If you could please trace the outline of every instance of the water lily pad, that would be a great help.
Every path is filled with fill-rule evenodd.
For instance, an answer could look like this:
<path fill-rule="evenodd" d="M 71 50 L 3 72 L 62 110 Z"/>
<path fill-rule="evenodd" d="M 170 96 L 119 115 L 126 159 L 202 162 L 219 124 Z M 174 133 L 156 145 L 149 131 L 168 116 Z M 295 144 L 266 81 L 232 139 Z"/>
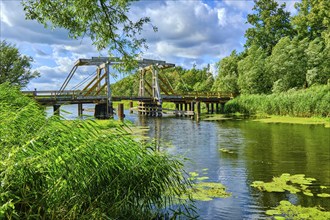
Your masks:
<path fill-rule="evenodd" d="M 201 177 L 197 177 L 196 180 L 201 181 L 209 179 L 209 177 L 203 176 Z"/>
<path fill-rule="evenodd" d="M 196 177 L 200 175 L 196 172 L 189 172 L 189 175 L 192 177 Z"/>
<path fill-rule="evenodd" d="M 235 152 L 228 149 L 224 148 L 220 148 L 219 150 L 224 153 L 234 154 L 233 153 Z"/>
<path fill-rule="evenodd" d="M 278 210 L 267 210 L 266 213 L 268 215 L 272 215 L 270 216 L 275 215 L 279 215 L 282 213 Z"/>
<path fill-rule="evenodd" d="M 312 184 L 312 182 L 316 180 L 313 178 L 305 178 L 305 174 L 301 174 L 291 175 L 287 173 L 283 173 L 280 177 L 273 177 L 273 181 L 271 182 L 254 181 L 251 185 L 251 186 L 256 188 L 260 190 L 260 191 L 275 192 L 283 192 L 287 191 L 293 194 L 300 192 L 302 192 L 306 195 L 308 196 L 312 196 L 312 195 L 309 189 L 308 191 L 308 186 Z"/>
<path fill-rule="evenodd" d="M 199 182 L 201 183 L 194 184 L 190 190 L 189 188 L 188 194 L 183 197 L 184 200 L 185 196 L 187 199 L 189 194 L 189 196 L 195 200 L 204 201 L 209 201 L 213 199 L 214 198 L 226 198 L 230 196 L 231 194 L 227 192 L 226 193 L 226 189 L 221 183 L 211 182 Z"/>
<path fill-rule="evenodd" d="M 319 197 L 327 198 L 330 197 L 330 194 L 326 193 L 320 193 L 322 194 L 317 194 L 318 198 Z"/>
<path fill-rule="evenodd" d="M 313 196 L 313 193 L 309 192 L 303 192 L 304 195 L 309 196 Z"/>
<path fill-rule="evenodd" d="M 296 206 L 287 201 L 284 200 L 280 202 L 280 205 L 273 209 L 269 210 L 266 211 L 266 214 L 274 217 L 274 219 L 322 219 L 327 220 L 325 219 L 330 219 L 330 212 L 324 211 L 320 209 L 322 208 L 316 207 L 304 207 L 300 206 L 300 205 Z"/>

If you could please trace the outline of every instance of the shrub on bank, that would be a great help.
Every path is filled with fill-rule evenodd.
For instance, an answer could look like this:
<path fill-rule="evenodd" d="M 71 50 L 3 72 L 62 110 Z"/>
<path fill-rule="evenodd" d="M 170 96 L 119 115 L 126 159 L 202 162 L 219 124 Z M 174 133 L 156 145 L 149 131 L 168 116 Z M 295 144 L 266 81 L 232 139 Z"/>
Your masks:
<path fill-rule="evenodd" d="M 96 123 L 91 120 L 62 121 L 57 117 L 46 118 L 42 109 L 33 101 L 21 95 L 19 91 L 3 83 L 0 87 L 0 124 L 0 150 L 1 154 L 0 171 L 0 218 L 29 219 L 29 218 L 52 219 L 150 219 L 174 203 L 174 198 L 185 192 L 189 182 L 181 176 L 182 164 L 177 160 L 161 153 L 148 150 L 135 141 L 119 126 L 109 124 L 109 128 L 106 132 Z"/>
<path fill-rule="evenodd" d="M 330 117 L 330 85 L 323 85 L 321 86 L 314 86 L 310 88 L 302 90 L 294 90 L 286 92 L 280 93 L 276 93 L 269 95 L 242 95 L 226 103 L 225 108 L 226 113 L 232 113 L 239 112 L 245 114 L 250 114 L 263 113 L 277 115 L 287 115 L 301 117 L 310 117 L 315 116 L 326 117 Z"/>

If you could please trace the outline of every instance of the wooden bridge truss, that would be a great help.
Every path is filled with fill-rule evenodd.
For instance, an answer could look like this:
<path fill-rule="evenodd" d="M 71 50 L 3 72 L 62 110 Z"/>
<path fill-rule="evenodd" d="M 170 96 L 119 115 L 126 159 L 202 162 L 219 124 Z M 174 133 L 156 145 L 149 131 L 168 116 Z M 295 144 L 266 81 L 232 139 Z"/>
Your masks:
<path fill-rule="evenodd" d="M 229 94 L 211 93 L 206 93 L 200 94 L 196 93 L 184 94 L 176 94 L 166 76 L 161 74 L 161 70 L 173 67 L 176 65 L 164 61 L 145 59 L 137 61 L 140 73 L 139 86 L 139 92 L 138 97 L 113 97 L 110 84 L 110 67 L 121 63 L 120 59 L 116 58 L 102 57 L 93 57 L 90 59 L 81 59 L 77 60 L 61 87 L 58 91 L 52 91 L 24 92 L 28 95 L 34 96 L 37 101 L 43 105 L 54 105 L 54 111 L 59 111 L 60 104 L 78 104 L 78 114 L 82 114 L 82 103 L 95 103 L 95 116 L 98 118 L 110 118 L 113 114 L 113 109 L 112 102 L 122 100 L 134 100 L 139 101 L 138 111 L 142 114 L 153 116 L 161 116 L 163 111 L 162 106 L 163 101 L 176 103 L 178 114 L 187 114 L 188 110 L 187 106 L 189 106 L 190 116 L 194 111 L 194 103 L 204 102 L 208 104 L 213 103 L 223 104 L 233 97 Z M 96 66 L 96 75 L 87 83 L 82 90 L 65 90 L 79 66 Z"/>

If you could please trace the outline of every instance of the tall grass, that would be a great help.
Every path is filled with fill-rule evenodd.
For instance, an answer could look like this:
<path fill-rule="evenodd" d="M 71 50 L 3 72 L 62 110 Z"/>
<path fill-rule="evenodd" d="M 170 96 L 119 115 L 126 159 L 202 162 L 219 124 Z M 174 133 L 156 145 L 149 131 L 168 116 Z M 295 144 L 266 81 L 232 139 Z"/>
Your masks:
<path fill-rule="evenodd" d="M 176 159 L 158 152 L 148 150 L 132 139 L 120 126 L 109 123 L 107 133 L 96 123 L 90 120 L 79 120 L 66 122 L 56 117 L 46 119 L 44 113 L 37 104 L 21 95 L 18 90 L 6 85 L 0 85 L 1 126 L 0 131 L 1 136 L 0 143 L 1 152 L 0 173 L 0 218 L 17 219 L 144 219 L 152 219 L 163 211 L 165 207 L 172 207 L 176 197 L 186 192 L 189 182 L 181 175 L 183 164 Z"/>
<path fill-rule="evenodd" d="M 268 114 L 279 115 L 285 115 L 301 117 L 311 117 L 315 116 L 320 117 L 330 117 L 330 85 L 324 85 L 320 86 L 314 86 L 305 90 L 291 91 L 280 93 L 276 93 L 269 95 L 242 95 L 226 103 L 225 108 L 226 113 L 233 113 L 238 112 L 248 114 L 264 113 Z"/>

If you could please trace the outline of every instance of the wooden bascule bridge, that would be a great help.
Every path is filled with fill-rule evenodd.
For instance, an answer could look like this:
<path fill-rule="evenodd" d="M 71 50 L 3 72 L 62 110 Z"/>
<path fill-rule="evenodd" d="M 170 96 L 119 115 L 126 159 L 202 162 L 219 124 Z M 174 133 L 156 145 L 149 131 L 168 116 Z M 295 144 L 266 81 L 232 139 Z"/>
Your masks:
<path fill-rule="evenodd" d="M 206 103 L 206 108 L 208 113 L 219 113 L 223 112 L 224 104 L 234 97 L 230 94 L 216 93 L 197 93 L 177 94 L 173 89 L 166 77 L 162 75 L 162 70 L 176 66 L 165 61 L 145 59 L 137 61 L 140 73 L 139 86 L 139 92 L 138 96 L 113 96 L 110 81 L 110 69 L 112 65 L 120 64 L 120 60 L 116 58 L 102 57 L 94 57 L 90 59 L 81 59 L 77 60 L 72 69 L 59 90 L 53 91 L 22 91 L 28 96 L 34 97 L 35 100 L 42 105 L 53 106 L 55 113 L 59 113 L 61 105 L 68 104 L 78 104 L 78 115 L 82 115 L 83 111 L 83 104 L 95 103 L 95 109 L 94 116 L 99 119 L 104 119 L 111 118 L 114 113 L 113 102 L 125 100 L 131 100 L 130 106 L 131 110 L 136 108 L 139 114 L 148 116 L 159 117 L 166 113 L 168 113 L 182 116 L 199 117 L 201 110 L 201 103 Z M 80 90 L 66 90 L 67 86 L 78 68 L 82 66 L 96 66 L 96 73 L 95 77 L 86 82 L 84 88 Z M 161 106 L 165 102 L 170 102 L 175 103 L 175 109 L 165 109 Z M 119 104 L 117 113 L 119 117 L 123 117 L 123 105 Z M 133 101 L 138 101 L 138 106 L 134 108 Z"/>

